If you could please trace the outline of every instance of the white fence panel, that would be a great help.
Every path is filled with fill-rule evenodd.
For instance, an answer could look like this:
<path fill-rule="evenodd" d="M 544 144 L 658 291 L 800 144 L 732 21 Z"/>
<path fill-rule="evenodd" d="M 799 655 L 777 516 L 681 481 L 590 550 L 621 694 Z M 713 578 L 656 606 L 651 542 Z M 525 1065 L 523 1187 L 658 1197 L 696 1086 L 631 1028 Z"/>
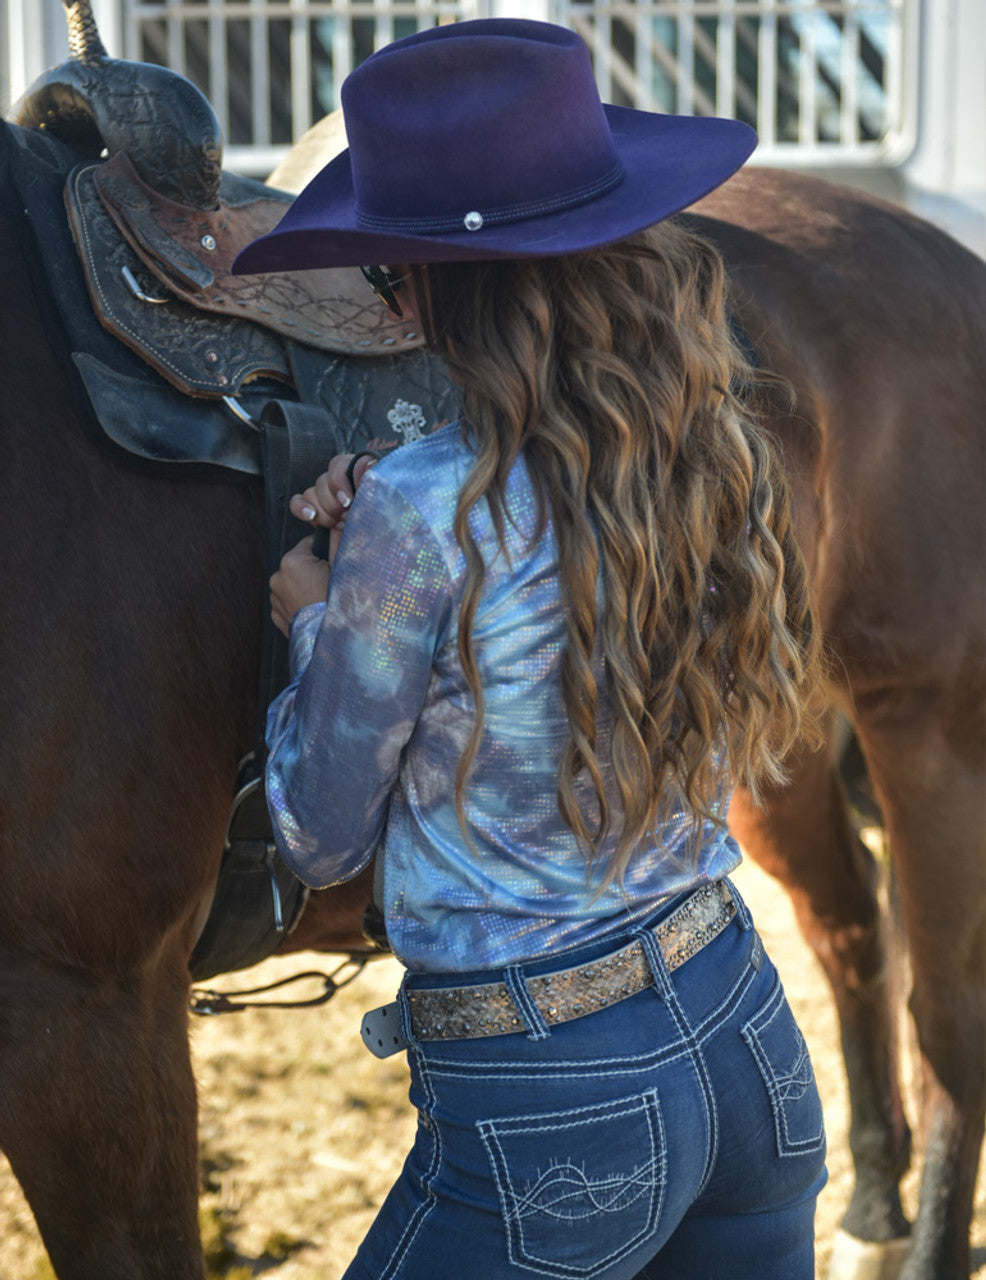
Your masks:
<path fill-rule="evenodd" d="M 894 164 L 910 152 L 915 137 L 918 0 L 92 0 L 107 44 L 114 55 L 167 64 L 195 81 L 213 103 L 224 129 L 227 165 L 242 172 L 267 173 L 312 123 L 337 106 L 342 79 L 369 53 L 395 38 L 432 25 L 504 12 L 549 18 L 576 29 L 589 43 L 604 100 L 662 111 L 737 116 L 751 123 L 761 136 L 756 161 L 799 165 Z M 39 72 L 64 55 L 64 25 L 59 0 L 0 0 L 0 96 L 5 110 Z"/>
<path fill-rule="evenodd" d="M 756 128 L 760 137 L 759 162 L 828 165 L 895 162 L 913 146 L 913 110 L 906 105 L 916 83 L 917 0 L 554 0 L 551 17 L 578 30 L 592 49 L 603 94 L 619 104 L 686 114 L 720 114 L 741 117 Z"/>

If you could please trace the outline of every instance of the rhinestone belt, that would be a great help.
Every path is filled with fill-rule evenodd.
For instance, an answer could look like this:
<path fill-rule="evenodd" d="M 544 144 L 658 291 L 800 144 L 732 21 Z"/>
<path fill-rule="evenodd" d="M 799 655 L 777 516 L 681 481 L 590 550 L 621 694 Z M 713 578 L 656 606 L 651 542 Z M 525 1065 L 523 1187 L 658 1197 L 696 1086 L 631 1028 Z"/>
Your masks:
<path fill-rule="evenodd" d="M 578 966 L 525 979 L 529 995 L 549 1026 L 569 1021 L 610 1006 L 655 984 L 643 944 L 637 939 L 616 952 Z M 505 982 L 466 986 L 411 990 L 408 995 L 412 1032 L 419 1041 L 477 1038 L 522 1032 L 528 1030 Z M 719 881 L 696 890 L 673 913 L 654 927 L 653 933 L 670 972 L 678 968 L 721 933 L 737 912 L 728 884 Z M 365 1016 L 363 1034 L 368 1047 L 379 1056 L 386 1056 L 405 1046 L 397 1030 L 397 1006 L 391 1005 Z"/>

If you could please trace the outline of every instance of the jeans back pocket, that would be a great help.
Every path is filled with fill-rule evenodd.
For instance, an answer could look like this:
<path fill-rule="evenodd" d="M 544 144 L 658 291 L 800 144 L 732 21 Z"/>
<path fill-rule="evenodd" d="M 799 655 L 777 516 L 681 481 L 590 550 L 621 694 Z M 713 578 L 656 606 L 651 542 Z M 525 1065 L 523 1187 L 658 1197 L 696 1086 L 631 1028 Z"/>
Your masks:
<path fill-rule="evenodd" d="M 763 1008 L 742 1027 L 742 1034 L 756 1062 L 768 1093 L 775 1126 L 778 1156 L 813 1154 L 823 1148 L 825 1142 L 822 1108 L 806 1043 L 789 1007 L 779 981 Z"/>
<path fill-rule="evenodd" d="M 655 1089 L 638 1096 L 574 1109 L 480 1121 L 477 1126 L 491 1163 L 507 1233 L 508 1254 L 513 1263 L 542 1275 L 588 1280 L 634 1250 L 657 1229 L 668 1169 L 662 1117 Z"/>

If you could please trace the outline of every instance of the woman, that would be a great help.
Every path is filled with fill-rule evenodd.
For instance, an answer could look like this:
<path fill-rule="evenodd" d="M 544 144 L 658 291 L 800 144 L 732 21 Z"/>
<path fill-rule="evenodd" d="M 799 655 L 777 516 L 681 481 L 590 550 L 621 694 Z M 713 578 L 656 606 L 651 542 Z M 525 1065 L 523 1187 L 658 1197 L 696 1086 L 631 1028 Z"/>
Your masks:
<path fill-rule="evenodd" d="M 741 858 L 724 824 L 731 785 L 774 780 L 803 723 L 818 647 L 778 464 L 735 389 L 756 379 L 729 337 L 722 265 L 712 248 L 666 219 L 733 173 L 753 150 L 752 132 L 737 122 L 660 116 L 600 105 L 585 45 L 565 29 L 518 20 L 441 26 L 382 49 L 350 76 L 342 95 L 350 147 L 305 189 L 277 229 L 243 252 L 239 271 L 389 262 L 367 274 L 388 305 L 424 330 L 462 388 L 462 419 L 388 456 L 368 473 L 348 511 L 343 459 L 294 503 L 297 514 L 346 528 L 329 578 L 304 544 L 272 580 L 273 614 L 290 634 L 293 682 L 270 710 L 268 796 L 283 857 L 312 886 L 344 881 L 376 856 L 377 894 L 393 950 L 408 970 L 397 1004 L 367 1017 L 363 1034 L 379 1054 L 407 1047 L 420 1130 L 404 1169 L 345 1278 L 416 1280 L 470 1272 L 486 1280 L 523 1276 L 807 1280 L 813 1276 L 812 1213 L 825 1174 L 821 1109 L 804 1043 L 729 873 Z"/>

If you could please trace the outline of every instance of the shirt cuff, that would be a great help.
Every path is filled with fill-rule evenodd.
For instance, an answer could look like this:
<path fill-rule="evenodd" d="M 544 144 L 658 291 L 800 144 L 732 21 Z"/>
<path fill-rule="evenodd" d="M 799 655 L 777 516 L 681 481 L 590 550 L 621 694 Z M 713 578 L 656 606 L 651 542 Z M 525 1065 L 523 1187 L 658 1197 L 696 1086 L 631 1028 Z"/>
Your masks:
<path fill-rule="evenodd" d="M 316 640 L 326 608 L 325 601 L 305 605 L 295 613 L 290 624 L 289 641 L 289 662 L 290 680 L 297 680 L 311 660 Z"/>

